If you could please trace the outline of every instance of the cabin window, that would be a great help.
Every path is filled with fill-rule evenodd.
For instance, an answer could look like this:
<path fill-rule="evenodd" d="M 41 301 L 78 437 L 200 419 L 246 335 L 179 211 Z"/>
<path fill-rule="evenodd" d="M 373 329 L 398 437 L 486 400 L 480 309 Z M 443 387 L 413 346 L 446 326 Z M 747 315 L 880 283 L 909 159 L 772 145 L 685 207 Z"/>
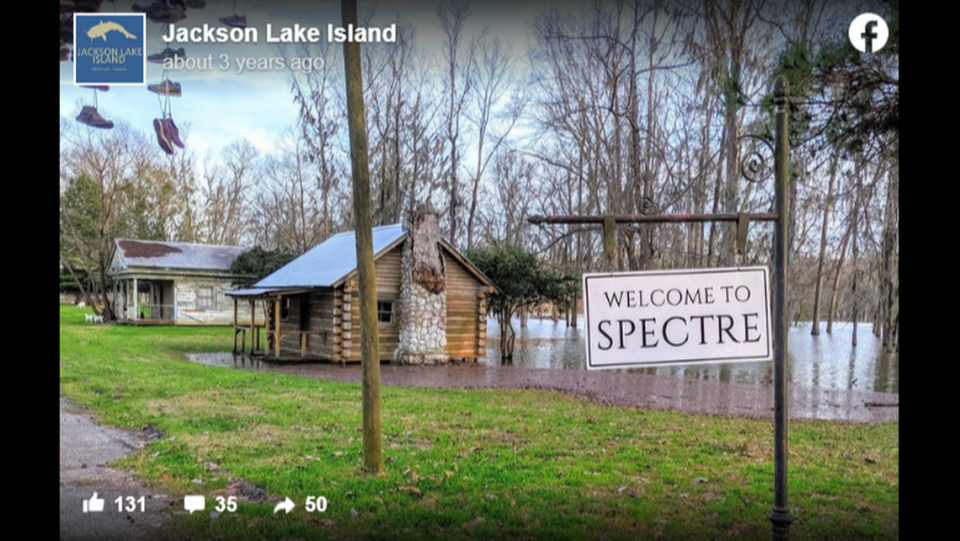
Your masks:
<path fill-rule="evenodd" d="M 289 321 L 290 306 L 291 302 L 290 297 L 282 298 L 280 305 L 281 305 L 281 320 L 285 321 Z"/>
<path fill-rule="evenodd" d="M 206 286 L 197 288 L 197 308 L 205 310 L 216 310 L 216 301 L 213 287 Z"/>
<path fill-rule="evenodd" d="M 377 301 L 378 322 L 390 324 L 394 322 L 394 301 Z"/>

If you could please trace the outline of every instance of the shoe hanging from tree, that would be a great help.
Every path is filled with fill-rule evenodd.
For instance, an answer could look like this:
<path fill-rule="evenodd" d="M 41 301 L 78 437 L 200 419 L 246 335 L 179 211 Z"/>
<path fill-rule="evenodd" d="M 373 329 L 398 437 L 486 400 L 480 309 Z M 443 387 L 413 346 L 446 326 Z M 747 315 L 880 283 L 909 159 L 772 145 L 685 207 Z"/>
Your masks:
<path fill-rule="evenodd" d="M 169 138 L 165 130 L 165 124 L 163 119 L 154 119 L 153 123 L 154 129 L 156 133 L 159 146 L 163 149 L 166 154 L 173 155 L 174 151 Z"/>
<path fill-rule="evenodd" d="M 104 129 L 110 129 L 114 127 L 114 122 L 104 119 L 97 110 L 95 106 L 83 106 L 80 113 L 75 119 L 79 122 L 89 126 Z"/>
<path fill-rule="evenodd" d="M 186 59 L 185 49 L 182 47 L 176 50 L 169 47 L 160 52 L 149 55 L 148 54 L 147 61 L 152 63 L 161 64 L 168 60 L 179 59 Z"/>
<path fill-rule="evenodd" d="M 247 26 L 246 15 L 238 15 L 236 11 L 236 0 L 234 0 L 233 5 L 233 10 L 234 14 L 227 17 L 222 17 L 218 19 L 224 25 L 236 28 L 246 28 Z"/>
<path fill-rule="evenodd" d="M 148 85 L 148 90 L 157 94 L 165 96 L 180 97 L 182 94 L 181 84 L 167 80 L 163 80 L 161 83 Z"/>

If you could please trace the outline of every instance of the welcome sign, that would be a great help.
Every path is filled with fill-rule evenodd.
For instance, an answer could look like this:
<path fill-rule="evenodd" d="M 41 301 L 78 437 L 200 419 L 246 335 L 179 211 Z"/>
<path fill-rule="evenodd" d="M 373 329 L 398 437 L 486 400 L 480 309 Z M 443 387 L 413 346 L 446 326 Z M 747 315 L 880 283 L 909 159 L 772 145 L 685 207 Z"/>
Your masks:
<path fill-rule="evenodd" d="M 768 274 L 766 267 L 585 274 L 583 279 L 586 325 L 587 368 L 591 370 L 689 364 L 766 361 L 772 360 L 772 348 Z"/>
<path fill-rule="evenodd" d="M 74 85 L 145 85 L 146 73 L 145 40 L 146 30 L 146 19 L 144 14 L 76 13 L 74 17 Z"/>

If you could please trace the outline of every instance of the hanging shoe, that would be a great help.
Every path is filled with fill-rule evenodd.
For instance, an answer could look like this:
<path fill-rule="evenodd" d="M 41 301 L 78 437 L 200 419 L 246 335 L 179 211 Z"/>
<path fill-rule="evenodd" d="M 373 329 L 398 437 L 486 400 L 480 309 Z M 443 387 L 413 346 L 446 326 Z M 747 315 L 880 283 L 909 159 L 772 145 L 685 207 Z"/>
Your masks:
<path fill-rule="evenodd" d="M 107 85 L 78 85 L 83 88 L 87 88 L 96 90 L 106 92 L 110 90 L 110 87 Z"/>
<path fill-rule="evenodd" d="M 240 28 L 247 28 L 246 16 L 244 14 L 243 16 L 235 14 L 229 17 L 222 17 L 218 20 L 223 24 L 231 27 Z"/>
<path fill-rule="evenodd" d="M 182 59 L 186 58 L 185 51 L 182 47 L 176 50 L 168 47 L 161 52 L 152 54 L 147 57 L 148 62 L 159 64 L 163 64 L 166 60 L 178 58 Z"/>
<path fill-rule="evenodd" d="M 162 24 L 171 24 L 176 23 L 187 18 L 186 12 L 178 8 L 160 8 L 162 9 L 147 13 L 147 18 L 155 23 Z"/>
<path fill-rule="evenodd" d="M 100 115 L 95 107 L 89 106 L 83 106 L 81 112 L 76 118 L 77 121 L 96 128 L 109 129 L 114 127 L 114 122 L 105 119 Z"/>
<path fill-rule="evenodd" d="M 164 118 L 164 130 L 170 142 L 183 149 L 185 146 L 179 135 L 179 130 L 173 121 L 172 117 Z"/>
<path fill-rule="evenodd" d="M 133 12 L 140 13 L 151 13 L 159 10 L 163 7 L 159 3 L 153 2 L 152 4 L 145 6 L 141 6 L 137 4 L 134 4 L 131 9 Z"/>
<path fill-rule="evenodd" d="M 160 83 L 148 85 L 148 90 L 161 95 L 176 97 L 180 97 L 182 94 L 181 84 L 167 80 L 165 80 Z"/>
<path fill-rule="evenodd" d="M 205 7 L 206 3 L 204 0 L 191 0 L 190 5 L 191 8 L 197 9 L 201 9 Z"/>
<path fill-rule="evenodd" d="M 170 155 L 174 154 L 174 151 L 169 140 L 164 128 L 164 122 L 160 119 L 154 119 L 153 124 L 156 133 L 159 146 L 163 149 L 166 154 Z"/>
<path fill-rule="evenodd" d="M 60 43 L 60 61 L 66 61 L 70 59 L 70 49 L 61 38 Z"/>
<path fill-rule="evenodd" d="M 95 0 L 74 0 L 75 7 L 74 8 L 74 12 L 87 13 L 95 13 L 100 12 L 99 6 L 103 1 L 98 2 Z"/>

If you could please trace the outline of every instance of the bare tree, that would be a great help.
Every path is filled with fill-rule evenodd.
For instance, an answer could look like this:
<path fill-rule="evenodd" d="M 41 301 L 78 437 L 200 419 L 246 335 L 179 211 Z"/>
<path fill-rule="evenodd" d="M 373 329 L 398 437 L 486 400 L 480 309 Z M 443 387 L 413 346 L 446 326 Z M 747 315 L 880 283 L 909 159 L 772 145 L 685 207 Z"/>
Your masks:
<path fill-rule="evenodd" d="M 289 68 L 290 86 L 294 101 L 299 108 L 298 125 L 305 149 L 305 158 L 314 176 L 320 210 L 318 228 L 319 237 L 324 239 L 337 232 L 339 223 L 337 207 L 342 204 L 340 197 L 343 192 L 342 182 L 344 174 L 342 162 L 342 152 L 338 149 L 337 139 L 343 128 L 342 124 L 345 111 L 341 80 L 342 75 L 337 66 L 335 50 L 326 40 L 320 40 L 317 44 L 302 43 L 290 48 L 283 46 L 277 48 L 288 61 L 284 64 Z M 323 69 L 294 70 L 290 59 L 294 56 L 324 60 Z"/>
<path fill-rule="evenodd" d="M 525 98 L 520 89 L 514 89 L 508 103 L 503 103 L 510 90 L 509 86 L 512 69 L 511 51 L 509 46 L 502 43 L 498 37 L 488 41 L 484 35 L 479 40 L 475 90 L 472 94 L 473 110 L 469 118 L 476 128 L 476 162 L 472 174 L 472 189 L 466 230 L 467 234 L 467 247 L 472 248 L 474 244 L 474 236 L 479 204 L 479 192 L 481 181 L 488 166 L 519 120 L 525 105 Z M 496 107 L 501 111 L 500 118 L 502 122 L 497 132 L 493 134 Z"/>
<path fill-rule="evenodd" d="M 444 35 L 443 54 L 445 65 L 443 81 L 447 112 L 445 120 L 445 135 L 449 158 L 446 175 L 448 191 L 448 207 L 447 211 L 449 222 L 448 238 L 452 243 L 457 244 L 461 233 L 461 208 L 463 204 L 459 179 L 460 156 L 462 145 L 462 123 L 470 94 L 474 83 L 474 67 L 476 51 L 476 42 L 472 42 L 465 47 L 465 23 L 471 12 L 469 3 L 465 0 L 453 0 L 448 4 L 439 4 L 436 10 L 441 29 Z"/>
<path fill-rule="evenodd" d="M 121 237 L 164 239 L 167 234 L 167 223 L 176 219 L 174 210 L 179 184 L 169 178 L 174 164 L 169 158 L 161 158 L 155 146 L 150 144 L 142 133 L 119 121 L 113 130 L 106 131 L 77 126 L 62 126 L 60 162 L 61 181 L 60 202 L 60 256 L 71 270 L 83 270 L 91 279 L 89 295 L 94 296 L 108 318 L 113 319 L 108 293 L 110 282 L 108 276 L 115 239 Z"/>
<path fill-rule="evenodd" d="M 202 208 L 200 215 L 199 240 L 206 243 L 232 245 L 240 243 L 243 237 L 245 223 L 244 216 L 248 202 L 248 195 L 259 167 L 259 152 L 247 139 L 232 143 L 221 151 L 222 165 L 207 164 L 200 189 Z"/>
<path fill-rule="evenodd" d="M 305 141 L 291 132 L 281 139 L 277 153 L 266 156 L 258 173 L 260 182 L 247 218 L 252 239 L 256 244 L 272 248 L 283 248 L 299 254 L 325 240 L 325 222 L 334 232 L 343 227 L 345 210 L 337 206 L 328 214 L 324 214 L 311 163 Z M 339 201 L 347 200 L 339 193 L 335 199 Z"/>

